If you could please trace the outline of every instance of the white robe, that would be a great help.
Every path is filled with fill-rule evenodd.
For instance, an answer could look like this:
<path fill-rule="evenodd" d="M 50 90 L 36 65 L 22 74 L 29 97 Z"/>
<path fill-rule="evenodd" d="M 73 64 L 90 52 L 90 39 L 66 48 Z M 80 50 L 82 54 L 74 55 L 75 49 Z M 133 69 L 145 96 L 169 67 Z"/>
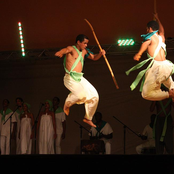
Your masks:
<path fill-rule="evenodd" d="M 32 129 L 31 124 L 31 118 L 24 117 L 26 118 L 22 118 L 21 123 L 20 135 L 21 147 L 21 154 L 31 154 L 32 140 L 30 138 L 32 130 L 30 129 Z"/>
<path fill-rule="evenodd" d="M 54 130 L 53 125 L 52 116 L 46 114 L 41 116 L 39 132 L 39 154 L 54 154 Z"/>

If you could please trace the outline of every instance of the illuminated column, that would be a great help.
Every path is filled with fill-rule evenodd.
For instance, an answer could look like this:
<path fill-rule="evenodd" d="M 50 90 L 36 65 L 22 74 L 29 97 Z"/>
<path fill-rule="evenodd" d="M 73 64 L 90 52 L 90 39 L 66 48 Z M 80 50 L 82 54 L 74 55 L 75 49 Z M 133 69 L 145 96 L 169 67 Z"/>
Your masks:
<path fill-rule="evenodd" d="M 18 22 L 19 35 L 20 39 L 21 48 L 22 56 L 24 57 L 25 56 L 25 52 L 24 41 L 23 37 L 22 26 L 21 22 Z"/>

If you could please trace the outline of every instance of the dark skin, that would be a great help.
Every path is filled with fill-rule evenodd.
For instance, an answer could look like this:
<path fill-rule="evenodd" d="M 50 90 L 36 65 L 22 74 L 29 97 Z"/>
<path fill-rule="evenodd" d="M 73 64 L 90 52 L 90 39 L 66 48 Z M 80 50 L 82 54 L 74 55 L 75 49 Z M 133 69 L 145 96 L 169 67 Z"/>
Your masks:
<path fill-rule="evenodd" d="M 37 137 L 38 135 L 39 129 L 41 118 L 41 116 L 46 114 L 47 112 L 47 116 L 48 115 L 52 116 L 53 125 L 54 131 L 54 138 L 55 140 L 57 136 L 56 133 L 56 127 L 55 120 L 55 116 L 54 112 L 50 111 L 50 107 L 48 102 L 45 102 L 45 111 L 40 113 L 38 120 L 37 129 Z"/>
<path fill-rule="evenodd" d="M 54 113 L 58 108 L 59 106 L 59 100 L 58 102 L 57 98 L 53 98 L 53 102 L 52 100 L 53 104 Z M 66 125 L 66 121 L 63 121 L 62 124 L 63 128 L 62 139 L 65 139 Z"/>
<path fill-rule="evenodd" d="M 92 137 L 91 135 L 90 139 L 99 139 L 97 138 L 102 139 L 100 138 L 112 139 L 113 137 L 113 133 L 106 135 L 105 135 L 102 133 L 100 133 L 99 137 L 94 136 Z M 96 114 L 95 116 L 96 124 L 98 127 L 101 127 L 102 121 L 102 117 L 100 115 Z"/>

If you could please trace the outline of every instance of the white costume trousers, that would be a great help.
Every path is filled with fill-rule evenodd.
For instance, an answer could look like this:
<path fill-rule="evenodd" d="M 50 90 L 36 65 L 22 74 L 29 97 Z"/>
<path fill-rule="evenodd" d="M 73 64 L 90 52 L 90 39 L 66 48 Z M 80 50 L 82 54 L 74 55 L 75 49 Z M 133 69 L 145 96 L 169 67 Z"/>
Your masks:
<path fill-rule="evenodd" d="M 10 153 L 10 135 L 7 136 L 1 135 L 1 155 L 9 155 Z"/>
<path fill-rule="evenodd" d="M 66 99 L 65 104 L 67 107 L 71 107 L 74 104 L 85 104 L 85 106 L 86 114 L 84 118 L 89 119 L 87 120 L 92 120 L 93 116 L 94 115 L 98 105 L 99 97 L 97 92 L 95 88 L 83 77 L 81 77 L 81 81 L 79 82 L 75 81 L 69 74 L 65 74 L 64 79 L 64 83 L 65 87 L 71 91 L 71 92 Z"/>
<path fill-rule="evenodd" d="M 155 101 L 159 101 L 164 99 L 169 98 L 169 93 L 160 89 L 161 88 L 161 84 L 164 84 L 169 90 L 174 88 L 174 83 L 170 75 L 171 75 L 173 68 L 173 64 L 167 60 L 163 61 L 154 61 L 154 62 L 151 68 L 146 72 L 145 77 L 145 81 L 143 86 L 142 95 L 143 98 L 148 100 Z"/>
<path fill-rule="evenodd" d="M 31 154 L 32 142 L 31 138 L 30 140 L 31 132 L 32 132 L 31 129 L 32 129 L 31 126 L 31 118 L 22 118 L 21 123 L 20 137 L 21 143 L 21 154 Z"/>
<path fill-rule="evenodd" d="M 57 142 L 55 142 L 56 144 L 56 154 L 61 154 L 61 140 L 62 134 L 57 134 L 57 137 L 55 141 Z"/>

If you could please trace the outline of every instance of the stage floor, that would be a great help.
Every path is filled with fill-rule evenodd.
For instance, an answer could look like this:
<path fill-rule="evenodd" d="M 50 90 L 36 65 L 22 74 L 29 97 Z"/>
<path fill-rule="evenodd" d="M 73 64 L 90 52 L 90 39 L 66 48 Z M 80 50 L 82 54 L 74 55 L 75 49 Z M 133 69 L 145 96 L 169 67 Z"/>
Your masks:
<path fill-rule="evenodd" d="M 17 162 L 19 165 L 26 166 L 33 166 L 37 165 L 43 168 L 47 167 L 48 168 L 55 169 L 60 167 L 66 171 L 70 171 L 83 170 L 83 172 L 91 171 L 109 171 L 112 173 L 118 173 L 118 171 L 122 171 L 119 174 L 124 172 L 143 173 L 165 172 L 165 174 L 174 173 L 174 155 L 1 155 L 0 158 L 1 165 L 9 163 L 13 163 Z"/>

